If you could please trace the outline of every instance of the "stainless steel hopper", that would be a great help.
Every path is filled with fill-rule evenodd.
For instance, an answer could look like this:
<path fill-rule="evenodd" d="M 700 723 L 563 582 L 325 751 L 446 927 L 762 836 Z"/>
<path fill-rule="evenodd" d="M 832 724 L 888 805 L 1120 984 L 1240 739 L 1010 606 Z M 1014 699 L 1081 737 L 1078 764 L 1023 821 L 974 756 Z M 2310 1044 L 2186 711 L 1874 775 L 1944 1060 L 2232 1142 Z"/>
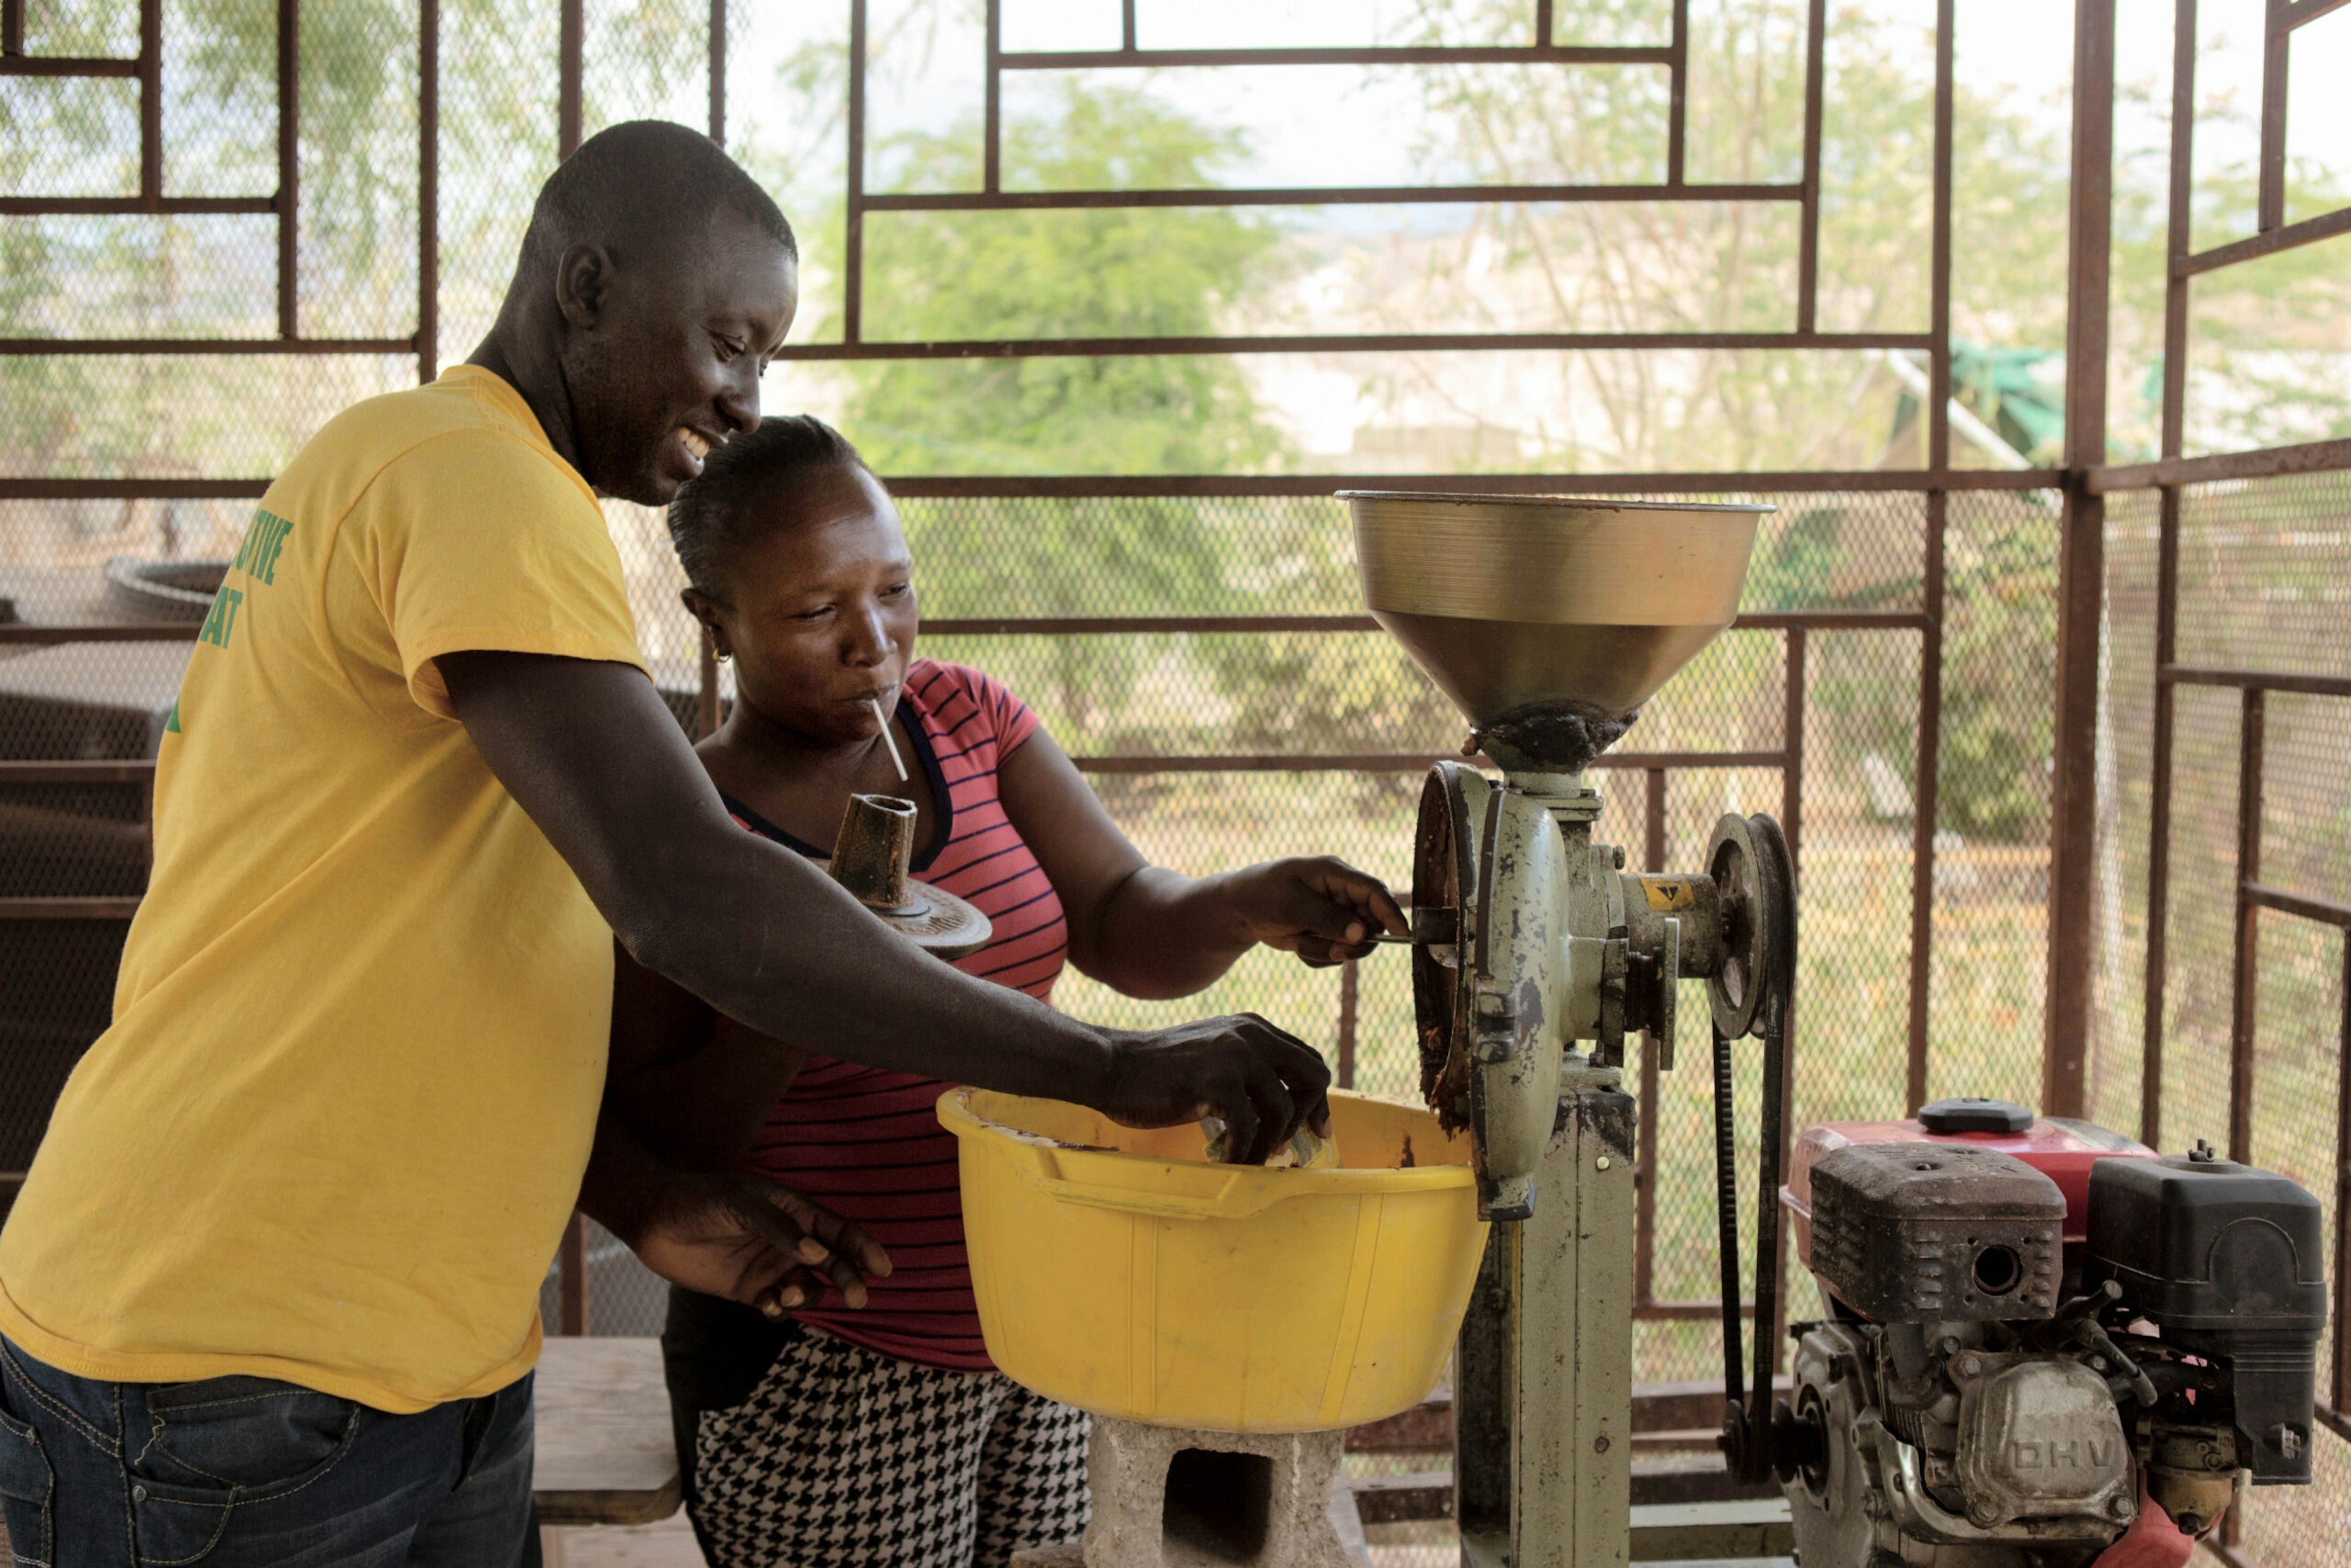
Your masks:
<path fill-rule="evenodd" d="M 1615 738 L 1641 705 L 1733 621 L 1763 506 L 1674 504 L 1608 499 L 1350 491 L 1360 573 L 1369 610 L 1469 719 L 1490 755 L 1506 767 L 1573 770 Z"/>

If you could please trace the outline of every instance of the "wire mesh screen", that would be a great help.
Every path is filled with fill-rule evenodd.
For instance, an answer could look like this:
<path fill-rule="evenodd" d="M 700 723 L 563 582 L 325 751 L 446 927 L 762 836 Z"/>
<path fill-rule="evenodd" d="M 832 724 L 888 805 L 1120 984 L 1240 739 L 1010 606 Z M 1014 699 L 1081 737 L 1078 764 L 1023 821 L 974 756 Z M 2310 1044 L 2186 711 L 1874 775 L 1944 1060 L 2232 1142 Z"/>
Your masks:
<path fill-rule="evenodd" d="M 2252 915 L 2249 1105 L 2232 1106 L 2232 1064 L 2240 1038 L 2238 941 L 2241 850 L 2248 693 L 2237 685 L 2173 683 L 2168 777 L 2155 772 L 2165 502 L 2148 490 L 2110 503 L 2105 608 L 2111 634 L 2100 717 L 2102 792 L 2096 968 L 2101 1026 L 2092 1056 L 2093 1103 L 2101 1120 L 2176 1150 L 2201 1138 L 2225 1149 L 2241 1124 L 2248 1136 L 2240 1156 L 2294 1177 L 2319 1197 L 2332 1238 L 2341 1218 L 2345 931 L 2268 909 Z M 2351 538 L 2351 475 L 2342 472 L 2186 487 L 2177 500 L 2175 668 L 2181 672 L 2259 672 L 2267 678 L 2351 675 L 2342 559 Z M 2273 690 L 2262 695 L 2257 821 L 2261 883 L 2339 904 L 2351 883 L 2351 835 L 2346 835 L 2342 780 L 2351 767 L 2351 697 Z M 2316 1564 L 2337 1561 L 2351 1503 L 2351 1444 L 2326 1433 L 2316 1441 L 2314 1485 L 2254 1490 L 2236 1528 L 2242 1552 L 2259 1564 Z M 2160 1068 L 2152 1085 L 2146 1081 L 2151 852 L 2160 845 L 2168 876 L 2160 965 Z M 2331 1347 L 2321 1346 L 2321 1387 L 2332 1382 Z M 2160 793 L 2170 821 L 2159 836 L 2153 820 Z"/>
<path fill-rule="evenodd" d="M 2178 664 L 2320 676 L 2351 674 L 2351 650 L 2340 634 L 2347 598 L 2339 563 L 2351 536 L 2351 475 L 2331 474 L 2190 489 L 2182 495 L 2179 538 Z M 2226 1134 L 2242 699 L 2233 687 L 2178 687 L 2170 787 L 2169 899 L 2160 1137 L 2167 1145 Z M 2159 500 L 2152 492 L 2118 498 L 2110 514 L 2107 608 L 2113 633 L 2109 692 L 2114 791 L 2102 861 L 2111 863 L 2113 924 L 2101 934 L 2101 978 L 2109 985 L 2095 1075 L 2102 1115 L 2120 1125 L 2138 1123 L 2149 830 Z M 2351 845 L 2344 835 L 2340 784 L 2351 739 L 2351 706 L 2336 698 L 2283 694 L 2268 698 L 2262 806 L 2262 881 L 2325 895 L 2351 885 Z M 2298 988 L 2261 987 L 2263 1021 L 2285 1031 L 2333 1027 L 2341 1014 L 2329 1001 L 2335 980 L 2312 952 Z M 2260 1097 L 2262 1158 L 2282 1158 L 2297 1142 L 2283 1123 L 2298 1104 L 2334 1105 L 2331 1092 L 2321 1099 Z M 2262 943 L 2294 950 L 2283 922 L 2264 921 Z M 2302 1178 L 2315 1190 L 2327 1168 L 2324 1161 Z M 2281 1154 L 2267 1152 L 2274 1128 Z M 2331 1142 L 2332 1126 L 2310 1130 Z"/>
<path fill-rule="evenodd" d="M 1754 623 L 1731 632 L 1648 706 L 1601 779 L 1604 829 L 1639 862 L 1658 843 L 1664 868 L 1695 865 L 1720 813 L 1762 810 L 1800 820 L 1806 940 L 1796 1117 L 1895 1114 L 1905 1109 L 1928 506 L 1914 493 L 1771 495 L 1745 604 Z M 985 666 L 1032 705 L 1056 737 L 1092 774 L 1113 813 L 1154 862 L 1204 873 L 1290 853 L 1335 853 L 1403 885 L 1422 760 L 1458 750 L 1463 721 L 1383 633 L 1354 631 L 933 635 L 923 653 Z M 2045 894 L 2049 610 L 2055 507 L 2042 492 L 1988 492 L 1949 498 L 1928 1079 L 1933 1091 L 2033 1095 Z M 1290 497 L 1058 498 L 912 497 L 903 504 L 926 616 L 941 623 L 1022 617 L 1348 615 L 1360 608 L 1346 511 L 1335 499 Z M 246 502 L 12 501 L 0 507 L 7 586 L 26 622 L 142 621 L 184 610 L 137 570 L 225 557 L 249 512 Z M 1409 1094 L 1416 1081 L 1408 980 L 1401 959 L 1361 965 L 1343 1027 L 1341 976 L 1259 951 L 1204 995 L 1177 1002 L 1137 1003 L 1072 972 L 1058 999 L 1081 1015 L 1132 1028 L 1217 1010 L 1259 1010 L 1333 1054 L 1367 1091 Z M 184 643 L 63 643 L 0 660 L 0 752 L 16 758 L 146 758 L 175 687 Z M 1686 1071 L 1657 1084 L 1653 1298 L 1687 1309 L 1642 1326 L 1645 1376 L 1699 1376 L 1712 1365 L 1713 1331 L 1697 1320 L 1716 1289 L 1704 1082 Z M 11 785 L 10 891 L 24 894 L 137 894 L 145 865 L 144 794 L 137 784 Z M 617 502 L 606 507 L 649 662 L 684 720 L 701 681 L 699 632 L 677 599 L 683 580 L 658 512 Z M 596 1332 L 650 1332 L 659 1320 L 658 1287 L 606 1238 L 590 1246 L 590 1322 Z M 59 1070 L 26 1082 L 23 1124 L 37 1131 Z M 1718 754 L 1742 764 L 1647 770 L 1643 754 Z M 84 1045 L 103 1023 L 103 1000 L 67 1032 Z M 1400 761 L 1318 768 L 1312 758 L 1367 754 Z M 1800 679 L 1801 734 L 1788 730 L 1791 667 Z"/>
<path fill-rule="evenodd" d="M 113 988 L 129 920 L 14 920 L 0 927 L 0 1160 L 9 1171 L 27 1168 L 68 1073 L 110 1019 Z"/>
<path fill-rule="evenodd" d="M 1934 895 L 1935 922 L 1927 1097 L 1993 1093 L 2030 1105 L 2039 1100 L 2046 946 L 2058 509 L 2053 495 L 2035 493 L 2022 497 L 1959 495 L 1951 497 L 1942 678 L 1942 741 Z"/>
<path fill-rule="evenodd" d="M 669 1285 L 640 1262 L 625 1243 L 591 1219 L 583 1221 L 587 1326 L 591 1335 L 647 1336 L 660 1334 L 665 1319 Z M 540 1310 L 543 1333 L 552 1334 L 562 1331 L 560 1259 L 550 1264 L 540 1291 Z"/>
<path fill-rule="evenodd" d="M 1291 353 L 1283 336 L 1090 339 L 1082 357 L 1034 334 L 1137 330 L 1131 313 L 1095 304 L 932 318 L 922 302 L 937 260 L 1077 220 L 1003 211 L 1004 192 L 1089 182 L 1039 151 L 1067 140 L 1017 64 L 1004 68 L 1001 6 L 910 31 L 901 5 L 832 5 L 833 22 L 705 0 L 268 5 L 10 4 L 0 106 L 0 627 L 148 625 L 136 642 L 0 641 L 0 1173 L 23 1168 L 66 1071 L 100 1028 L 149 851 L 145 773 L 187 653 L 166 624 L 202 613 L 204 567 L 235 549 L 258 486 L 334 411 L 462 357 L 491 325 L 538 181 L 581 135 L 641 114 L 712 126 L 804 219 L 806 308 L 783 369 L 792 401 L 852 407 L 894 465 L 1028 471 L 1033 454 L 956 436 L 952 404 L 1042 376 L 1182 361 L 1208 403 L 1240 384 L 1220 353 Z M 1223 333 L 1237 320 L 1326 335 L 1298 373 L 1427 383 L 1317 456 L 1373 469 L 1808 462 L 1933 464 L 1883 491 L 1884 474 L 1802 474 L 1765 527 L 1739 627 L 1653 704 L 1602 775 L 1603 834 L 1664 869 L 1694 864 L 1723 810 L 1778 812 L 1799 841 L 1805 934 L 1792 1120 L 1887 1114 L 1942 1093 L 2038 1099 L 2049 948 L 2051 852 L 2056 679 L 2059 500 L 2053 491 L 1937 487 L 1986 477 L 1942 471 L 1954 418 L 1933 392 L 1958 372 L 1951 306 L 1980 264 L 1926 277 L 1954 203 L 1949 169 L 1912 169 L 1900 224 L 1853 250 L 1854 172 L 1950 142 L 1949 35 L 1917 40 L 1911 84 L 1850 69 L 1861 18 L 1838 15 L 1834 45 L 1786 5 L 1758 9 L 1754 114 L 1724 118 L 1741 15 L 1662 0 L 1628 31 L 1552 7 L 1490 6 L 1468 33 L 1400 34 L 1446 73 L 1452 45 L 1528 46 L 1647 47 L 1625 78 L 1676 87 L 1622 105 L 1645 150 L 1620 166 L 1582 88 L 1530 116 L 1578 152 L 1507 169 L 1481 153 L 1447 176 L 1509 183 L 1450 190 L 1500 236 L 1542 237 L 1552 205 L 1605 246 L 1655 222 L 1648 202 L 1731 173 L 1782 183 L 1676 208 L 1675 233 L 1752 232 L 1764 269 L 1749 276 L 1705 242 L 1625 268 L 1625 298 L 1519 297 L 1526 273 L 1463 289 L 1448 271 L 1343 309 L 1309 290 L 1279 308 L 1146 315 L 1160 333 Z M 2088 1102 L 2097 1118 L 2176 1146 L 2202 1134 L 2299 1176 L 2338 1217 L 2342 934 L 2274 905 L 2241 918 L 2249 841 L 2275 888 L 2338 898 L 2351 852 L 2337 799 L 2351 748 L 2351 703 L 2317 692 L 2152 677 L 2157 664 L 2340 674 L 2351 475 L 2223 484 L 2111 498 L 2097 718 Z M 1460 720 L 1384 637 L 1361 629 L 979 632 L 970 622 L 1046 617 L 1352 616 L 1359 607 L 1343 511 L 1327 497 L 1019 494 L 934 480 L 904 501 L 936 656 L 982 664 L 1029 700 L 1152 860 L 1205 873 L 1280 853 L 1332 852 L 1401 882 L 1422 762 L 1458 747 Z M 1679 1379 L 1713 1370 L 1716 1272 L 1705 1082 L 1647 1065 L 1639 1375 Z M 1200 998 L 1141 1004 L 1071 974 L 1061 1005 L 1130 1027 L 1218 1008 L 1265 1011 L 1327 1051 L 1362 1088 L 1408 1094 L 1415 1077 L 1404 960 L 1383 954 L 1343 975 L 1258 952 Z M 647 660 L 681 722 L 694 723 L 709 676 L 658 513 L 608 505 Z M 1692 402 L 1677 445 L 1516 427 L 1487 403 L 1583 409 L 1610 403 L 1617 376 L 1711 379 L 1739 390 Z M 1263 430 L 1115 452 L 1043 430 L 1047 471 L 1301 472 L 1300 456 Z M 2256 1497 L 2244 1549 L 2270 1565 L 2332 1561 L 2347 1475 L 2330 1438 L 2313 1490 Z M 652 1333 L 662 1289 L 609 1234 L 589 1227 L 585 1295 L 595 1333 Z M 1395 192 L 1316 186 L 1283 210 L 1379 217 Z M 1355 176 L 1396 135 L 1318 140 L 1314 173 Z M 2056 450 L 2054 426 L 2018 442 L 1970 421 L 1957 432 L 1997 462 Z M 1853 138 L 1846 100 L 1883 97 L 1903 131 Z M 1523 179 L 1648 180 L 1670 185 L 1598 199 Z M 1742 400 L 1802 439 L 1750 448 Z M 16 53 L 78 60 L 95 75 L 16 71 Z M 1806 76 L 1826 107 L 1825 141 L 1804 136 Z M 1139 208 L 1118 220 L 1163 241 L 1181 225 Z M 1207 168 L 1102 179 L 1199 185 Z M 2168 355 L 2161 377 L 2177 413 L 2187 357 Z M 1849 428 L 1806 411 L 1812 393 L 1854 415 Z M 1092 194 L 1103 212 L 1168 191 Z"/>
<path fill-rule="evenodd" d="M 1807 937 L 1796 1117 L 1898 1114 L 1904 1108 L 1927 507 L 1914 494 L 1772 496 L 1746 605 L 1803 625 L 1802 733 L 1792 752 L 1786 727 L 1790 630 L 1776 624 L 1733 631 L 1653 703 L 1618 750 L 1773 757 L 1780 765 L 1661 769 L 1663 867 L 1696 865 L 1721 812 L 1798 809 Z M 1458 749 L 1463 722 L 1383 634 L 1368 632 L 1165 633 L 926 636 L 921 653 L 982 665 L 1026 699 L 1082 766 L 1114 758 L 1160 770 L 1092 775 L 1113 814 L 1155 862 L 1206 873 L 1288 853 L 1332 852 L 1403 884 L 1423 759 Z M 1933 1057 L 1938 1091 L 2033 1094 L 2045 865 L 2048 663 L 2015 650 L 2048 632 L 2046 612 L 2025 608 L 2053 571 L 2053 502 L 2032 491 L 1953 498 L 1944 638 L 1944 750 L 1932 935 L 1967 956 L 1938 962 Z M 957 497 L 904 501 L 925 615 L 935 622 L 1003 617 L 1345 614 L 1360 606 L 1344 507 L 1326 497 Z M 1702 1319 L 1717 1287 L 1706 1084 L 1687 1070 L 1658 1083 L 1653 1296 L 1687 1309 L 1641 1325 L 1641 1375 L 1653 1380 L 1706 1375 L 1718 1335 Z M 1270 1015 L 1337 1059 L 1342 1050 L 1343 977 L 1259 951 L 1200 997 L 1138 1003 L 1072 972 L 1056 999 L 1079 1014 L 1130 1028 L 1242 1008 Z M 1358 967 L 1350 1025 L 1353 1082 L 1371 1092 L 1411 1094 L 1416 1079 L 1406 966 L 1383 954 Z M 650 513 L 611 507 L 649 653 L 683 672 L 695 635 L 676 601 L 677 570 Z M 591 1330 L 648 1333 L 659 1292 L 631 1260 L 591 1241 Z M 1640 863 L 1653 841 L 1647 768 L 1603 770 L 1603 828 Z M 1386 767 L 1309 768 L 1300 759 L 1370 752 L 1407 759 Z M 1761 1088 L 1748 1061 L 1740 1092 L 1751 1108 Z"/>

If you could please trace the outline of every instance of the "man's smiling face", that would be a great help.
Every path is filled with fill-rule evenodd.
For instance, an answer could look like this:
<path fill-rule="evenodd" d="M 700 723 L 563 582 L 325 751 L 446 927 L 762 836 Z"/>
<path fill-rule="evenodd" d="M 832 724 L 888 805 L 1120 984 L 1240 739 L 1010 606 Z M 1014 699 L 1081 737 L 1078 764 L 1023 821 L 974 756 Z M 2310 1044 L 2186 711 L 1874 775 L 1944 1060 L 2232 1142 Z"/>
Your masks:
<path fill-rule="evenodd" d="M 665 505 L 684 483 L 699 475 L 707 449 L 759 422 L 759 376 L 791 324 L 797 305 L 797 264 L 784 246 L 747 217 L 722 206 L 700 236 L 646 236 L 620 256 L 600 247 L 577 247 L 561 263 L 558 288 L 569 329 L 561 357 L 580 469 L 598 493 L 652 506 Z"/>

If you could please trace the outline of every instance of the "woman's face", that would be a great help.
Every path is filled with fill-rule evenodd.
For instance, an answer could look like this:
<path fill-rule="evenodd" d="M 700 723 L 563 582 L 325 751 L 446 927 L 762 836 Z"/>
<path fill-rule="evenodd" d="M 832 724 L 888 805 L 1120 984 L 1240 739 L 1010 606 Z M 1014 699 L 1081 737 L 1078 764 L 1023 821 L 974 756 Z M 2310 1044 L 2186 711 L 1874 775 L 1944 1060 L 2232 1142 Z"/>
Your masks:
<path fill-rule="evenodd" d="M 719 653 L 733 657 L 738 699 L 778 727 L 813 741 L 839 745 L 873 737 L 882 727 L 872 705 L 893 713 L 913 653 L 919 621 L 909 549 L 891 500 L 869 474 L 854 468 L 825 474 L 786 501 L 767 494 L 753 497 L 753 507 L 789 506 L 793 515 L 767 530 L 756 528 L 727 565 L 726 604 L 687 590 L 687 606 L 713 628 Z"/>

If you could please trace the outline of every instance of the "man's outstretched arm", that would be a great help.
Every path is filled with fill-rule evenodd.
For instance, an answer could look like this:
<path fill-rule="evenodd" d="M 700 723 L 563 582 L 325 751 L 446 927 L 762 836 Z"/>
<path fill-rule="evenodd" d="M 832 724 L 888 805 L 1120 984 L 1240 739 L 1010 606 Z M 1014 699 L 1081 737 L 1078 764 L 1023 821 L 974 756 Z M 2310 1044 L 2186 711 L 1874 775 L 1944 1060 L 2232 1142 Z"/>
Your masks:
<path fill-rule="evenodd" d="M 573 870 L 629 953 L 729 1016 L 772 1038 L 852 1061 L 1018 1093 L 1079 1101 L 1132 1125 L 1167 1125 L 1215 1113 L 1233 1130 L 1233 1157 L 1259 1163 L 1308 1121 L 1322 1122 L 1329 1074 L 1317 1052 L 1261 1019 L 1244 1014 L 1145 1034 L 1107 1030 L 1071 1019 L 1008 988 L 967 977 L 896 936 L 805 859 L 736 827 L 660 695 L 642 672 L 623 664 L 487 651 L 443 655 L 438 664 L 458 716 L 491 768 Z"/>

